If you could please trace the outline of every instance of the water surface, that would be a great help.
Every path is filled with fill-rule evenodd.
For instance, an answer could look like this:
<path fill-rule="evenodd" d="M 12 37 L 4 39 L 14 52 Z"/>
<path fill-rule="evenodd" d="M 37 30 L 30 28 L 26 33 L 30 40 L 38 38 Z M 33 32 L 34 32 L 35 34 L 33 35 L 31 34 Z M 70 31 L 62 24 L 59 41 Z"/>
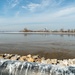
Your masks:
<path fill-rule="evenodd" d="M 0 53 L 10 53 L 23 55 L 28 54 L 40 54 L 38 55 L 43 56 L 47 58 L 55 58 L 59 59 L 68 58 L 74 58 L 75 56 L 75 35 L 71 34 L 73 35 L 68 34 L 70 35 L 57 34 L 41 33 L 0 33 Z"/>

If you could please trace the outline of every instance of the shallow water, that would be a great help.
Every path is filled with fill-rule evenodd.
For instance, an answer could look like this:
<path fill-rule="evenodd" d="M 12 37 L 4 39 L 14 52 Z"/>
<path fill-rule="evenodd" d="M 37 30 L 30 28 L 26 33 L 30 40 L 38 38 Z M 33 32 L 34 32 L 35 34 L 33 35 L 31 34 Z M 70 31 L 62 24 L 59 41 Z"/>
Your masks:
<path fill-rule="evenodd" d="M 38 55 L 43 56 L 47 58 L 56 58 L 60 59 L 65 58 L 74 58 L 75 56 L 75 35 L 71 34 L 70 36 L 70 34 L 66 35 L 61 34 L 57 34 L 41 33 L 0 33 L 0 53 L 14 53 L 23 55 L 26 54 L 40 54 Z"/>

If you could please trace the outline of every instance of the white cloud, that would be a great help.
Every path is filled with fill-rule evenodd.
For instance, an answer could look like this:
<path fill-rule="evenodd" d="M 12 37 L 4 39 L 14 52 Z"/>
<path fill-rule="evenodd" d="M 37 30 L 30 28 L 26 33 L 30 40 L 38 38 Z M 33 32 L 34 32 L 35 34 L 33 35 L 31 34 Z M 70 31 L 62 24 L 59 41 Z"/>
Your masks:
<path fill-rule="evenodd" d="M 66 0 L 51 0 L 51 6 L 59 6 Z"/>
<path fill-rule="evenodd" d="M 8 4 L 11 4 L 13 1 L 14 0 L 7 0 Z"/>
<path fill-rule="evenodd" d="M 10 8 L 14 8 L 15 6 L 19 4 L 19 0 L 7 0 L 8 3 Z"/>
<path fill-rule="evenodd" d="M 40 7 L 40 4 L 30 3 L 30 4 L 26 6 L 22 6 L 22 8 L 30 10 L 31 12 L 35 12 L 37 9 L 38 8 Z"/>
<path fill-rule="evenodd" d="M 38 10 L 38 9 L 41 10 L 47 7 L 48 5 L 49 7 L 50 0 L 42 0 L 42 2 L 40 3 L 30 3 L 26 6 L 22 6 L 22 8 L 30 10 L 32 12 L 34 12 Z"/>
<path fill-rule="evenodd" d="M 61 21 L 62 22 L 63 21 L 68 22 L 69 19 L 69 22 L 71 18 L 74 22 L 75 16 L 74 17 L 75 13 L 75 7 L 64 7 L 66 8 L 62 8 L 57 11 L 51 13 L 50 9 L 48 12 L 43 12 L 38 14 L 34 14 L 33 17 L 30 13 L 30 15 L 25 15 L 24 13 L 24 17 L 19 17 L 20 12 L 23 12 L 21 11 L 16 11 L 15 16 L 12 18 L 1 19 L 0 21 L 0 25 L 2 23 L 6 23 L 4 24 L 8 23 L 12 24 L 13 23 L 36 23 L 34 22 L 39 23 L 43 22 L 41 23 L 48 22 L 57 22 Z M 26 6 L 22 6 L 22 8 L 30 10 L 31 12 L 35 12 L 36 11 L 39 9 L 43 9 L 47 7 L 47 6 L 51 6 L 49 5 L 53 2 L 50 2 L 53 0 L 42 0 L 42 2 L 38 4 L 39 3 L 30 3 Z M 74 14 L 72 17 L 73 12 Z M 59 5 L 61 3 L 60 1 Z"/>
<path fill-rule="evenodd" d="M 0 19 L 0 23 L 4 22 L 7 23 L 5 22 L 10 23 L 8 22 L 13 23 L 25 23 L 38 22 L 53 22 L 54 20 L 54 22 L 58 20 L 58 21 L 62 18 L 64 20 L 63 18 L 67 18 L 69 21 L 70 17 L 72 20 L 72 16 L 74 20 L 75 16 L 74 17 L 75 14 L 75 7 L 69 7 L 71 8 L 68 7 L 63 9 L 62 9 L 58 11 L 52 13 L 51 14 L 49 10 L 49 12 L 45 12 L 38 14 L 36 14 L 29 16 L 24 15 L 23 17 L 19 16 L 20 12 L 21 11 L 17 11 L 14 17 L 12 18 L 10 18 L 6 19 L 8 18 L 4 19 Z M 36 5 L 32 6 L 34 5 L 30 6 L 31 7 L 33 6 L 33 9 L 34 7 Z M 36 7 L 39 6 L 38 4 Z M 74 15 L 73 16 L 73 14 L 74 14 Z M 9 22 L 9 20 L 10 20 L 10 21 Z"/>
<path fill-rule="evenodd" d="M 26 6 L 22 6 L 22 8 L 27 9 L 32 12 L 35 12 L 38 7 L 39 9 L 40 5 L 41 4 L 31 3 Z"/>
<path fill-rule="evenodd" d="M 26 9 L 27 7 L 26 6 L 22 6 L 22 8 Z"/>
<path fill-rule="evenodd" d="M 37 10 L 37 8 L 41 7 L 40 6 L 40 4 L 38 4 L 30 3 L 27 7 L 29 10 L 33 12 Z"/>
<path fill-rule="evenodd" d="M 18 17 L 20 13 L 20 11 L 18 11 L 15 13 L 15 17 Z"/>
<path fill-rule="evenodd" d="M 41 0 L 41 2 L 39 3 L 31 3 L 31 1 L 28 5 L 22 6 L 22 8 L 30 10 L 32 12 L 43 10 L 45 10 L 48 6 L 48 8 L 52 8 L 56 6 L 58 6 L 65 0 L 57 0 L 59 1 L 55 0 Z"/>
<path fill-rule="evenodd" d="M 18 4 L 15 3 L 10 6 L 13 8 Z"/>
<path fill-rule="evenodd" d="M 74 13 L 75 13 L 75 7 L 69 7 L 71 8 L 66 8 L 59 11 L 54 14 L 54 16 L 59 17 L 70 15 Z"/>
<path fill-rule="evenodd" d="M 49 6 L 49 5 L 51 2 L 51 0 L 42 0 L 41 5 L 43 7 Z"/>

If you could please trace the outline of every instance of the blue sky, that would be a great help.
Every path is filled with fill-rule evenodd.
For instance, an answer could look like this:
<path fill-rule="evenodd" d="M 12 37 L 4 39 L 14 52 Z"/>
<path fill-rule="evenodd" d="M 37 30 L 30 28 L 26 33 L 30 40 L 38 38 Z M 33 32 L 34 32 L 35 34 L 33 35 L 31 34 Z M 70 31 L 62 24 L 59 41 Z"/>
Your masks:
<path fill-rule="evenodd" d="M 7 31 L 11 30 L 12 31 L 21 30 L 26 27 L 26 28 L 38 30 L 38 29 L 42 29 L 46 28 L 51 30 L 56 29 L 54 30 L 62 28 L 65 29 L 75 29 L 75 0 L 0 0 L 0 30 L 5 30 Z"/>

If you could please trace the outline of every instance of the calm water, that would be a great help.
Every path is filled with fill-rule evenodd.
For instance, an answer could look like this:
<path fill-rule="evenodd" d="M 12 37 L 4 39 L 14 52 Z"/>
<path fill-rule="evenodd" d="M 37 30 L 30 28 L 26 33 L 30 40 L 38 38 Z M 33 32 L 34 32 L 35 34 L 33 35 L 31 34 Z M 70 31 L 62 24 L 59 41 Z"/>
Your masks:
<path fill-rule="evenodd" d="M 38 34 L 37 32 L 37 34 L 27 33 L 23 34 L 25 33 L 20 34 L 18 33 L 19 34 L 13 33 L 15 34 L 11 33 L 13 34 L 4 34 L 0 33 L 0 53 L 11 53 L 24 55 L 25 54 L 39 54 L 40 56 L 44 56 L 48 58 L 56 58 L 60 59 L 65 58 L 74 58 L 75 56 L 75 35 L 57 35 L 45 33 Z"/>

